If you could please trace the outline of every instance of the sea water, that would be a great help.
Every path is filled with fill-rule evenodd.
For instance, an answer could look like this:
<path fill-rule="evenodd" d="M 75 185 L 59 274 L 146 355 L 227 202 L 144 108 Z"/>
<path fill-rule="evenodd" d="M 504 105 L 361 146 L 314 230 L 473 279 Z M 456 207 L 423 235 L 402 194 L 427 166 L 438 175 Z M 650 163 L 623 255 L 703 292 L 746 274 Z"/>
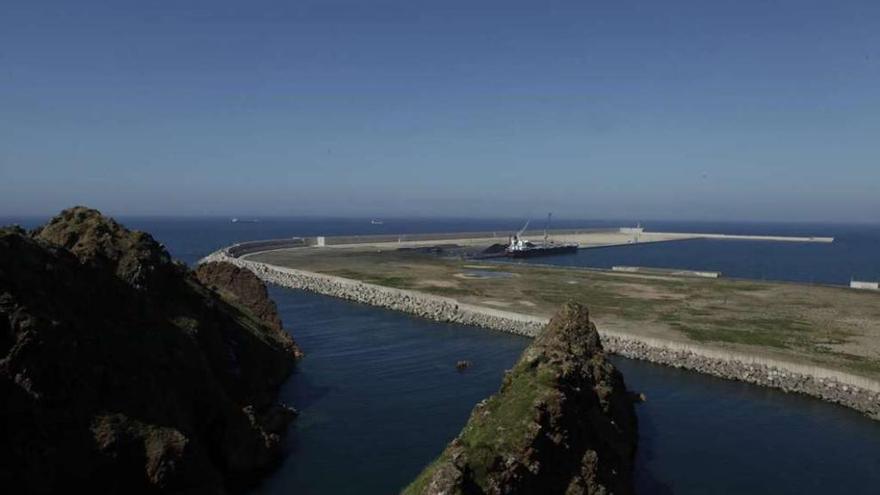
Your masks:
<path fill-rule="evenodd" d="M 300 409 L 301 415 L 287 436 L 287 456 L 279 469 L 253 491 L 260 494 L 394 494 L 420 473 L 462 428 L 475 404 L 499 388 L 504 371 L 514 364 L 530 339 L 496 331 L 427 321 L 396 312 L 289 289 L 273 288 L 270 295 L 278 302 L 281 316 L 307 354 L 281 392 L 281 398 Z M 613 361 L 623 374 L 629 389 L 646 394 L 647 402 L 635 406 L 640 420 L 636 483 L 640 493 L 821 494 L 833 493 L 875 494 L 880 483 L 880 423 L 843 407 L 802 396 L 614 356 Z M 473 365 L 460 373 L 455 368 L 455 362 L 465 359 Z"/>
<path fill-rule="evenodd" d="M 880 281 L 880 225 L 747 223 L 671 222 L 655 222 L 648 225 L 650 231 L 662 232 L 715 233 L 730 234 L 834 237 L 834 243 L 704 239 L 651 243 L 644 243 L 613 247 L 581 249 L 574 253 L 521 260 L 516 262 L 609 269 L 614 266 L 633 266 L 722 272 L 723 277 L 840 285 L 849 285 L 850 280 Z"/>

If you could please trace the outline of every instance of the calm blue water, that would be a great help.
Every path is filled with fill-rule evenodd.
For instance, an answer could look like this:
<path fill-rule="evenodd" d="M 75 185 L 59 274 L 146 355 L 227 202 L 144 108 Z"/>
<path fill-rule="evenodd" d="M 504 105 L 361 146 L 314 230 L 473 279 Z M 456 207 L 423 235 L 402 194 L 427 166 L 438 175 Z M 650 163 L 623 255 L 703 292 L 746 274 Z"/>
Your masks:
<path fill-rule="evenodd" d="M 355 494 L 394 494 L 435 458 L 464 425 L 474 404 L 498 389 L 504 371 L 516 361 L 529 339 L 478 328 L 429 322 L 398 313 L 288 289 L 274 288 L 271 294 L 307 356 L 281 392 L 282 399 L 296 405 L 303 413 L 289 435 L 287 461 L 254 493 Z M 632 360 L 613 358 L 631 389 L 646 393 L 648 401 L 637 408 L 640 424 L 637 485 L 640 493 L 875 494 L 880 483 L 880 424 L 845 408 L 803 397 Z M 454 363 L 463 358 L 474 364 L 462 374 L 454 370 Z"/>
<path fill-rule="evenodd" d="M 420 472 L 462 428 L 473 406 L 499 388 L 503 371 L 511 367 L 529 340 L 514 335 L 458 325 L 440 324 L 385 310 L 303 292 L 277 288 L 270 292 L 306 356 L 281 392 L 282 399 L 300 409 L 301 415 L 287 440 L 290 454 L 278 472 L 255 492 L 260 493 L 335 494 L 394 494 Z M 457 360 L 471 360 L 472 367 L 460 373 L 455 369 Z"/>
<path fill-rule="evenodd" d="M 286 324 L 307 354 L 280 394 L 302 412 L 287 438 L 288 455 L 281 467 L 254 491 L 258 493 L 352 494 L 394 494 L 436 456 L 464 424 L 474 403 L 498 389 L 504 369 L 509 368 L 529 341 L 512 335 L 462 326 L 433 323 L 384 310 L 287 289 L 271 289 Z M 880 483 L 880 424 L 850 410 L 815 400 L 636 361 L 614 358 L 631 389 L 646 393 L 648 402 L 638 407 L 640 434 L 637 483 L 641 493 L 786 493 L 809 494 L 830 493 L 875 494 Z M 419 232 L 500 229 L 507 227 L 490 222 L 414 221 L 373 227 L 363 220 L 282 220 L 250 224 L 230 224 L 226 219 L 126 219 L 126 225 L 152 232 L 177 257 L 191 263 L 217 248 L 237 241 L 298 235 L 372 233 L 382 227 L 388 232 Z M 707 232 L 836 235 L 849 241 L 839 244 L 861 266 L 879 253 L 877 228 L 789 226 L 788 232 L 776 226 L 716 225 L 648 225 L 655 230 L 696 230 L 701 227 Z M 826 259 L 813 252 L 801 257 L 802 273 L 826 273 L 838 280 L 850 261 Z M 745 267 L 755 255 L 743 253 L 729 257 L 728 262 Z M 454 369 L 456 360 L 472 360 L 473 367 L 460 374 Z M 671 254 L 656 258 L 668 267 Z M 27 227 L 39 222 L 17 220 Z"/>
<path fill-rule="evenodd" d="M 648 401 L 637 406 L 640 432 L 637 465 L 637 486 L 641 493 L 716 494 L 877 494 L 880 481 L 880 422 L 870 420 L 854 411 L 818 400 L 743 383 L 723 380 L 695 373 L 643 362 L 614 357 L 613 361 L 624 375 L 629 389 L 646 393 Z"/>

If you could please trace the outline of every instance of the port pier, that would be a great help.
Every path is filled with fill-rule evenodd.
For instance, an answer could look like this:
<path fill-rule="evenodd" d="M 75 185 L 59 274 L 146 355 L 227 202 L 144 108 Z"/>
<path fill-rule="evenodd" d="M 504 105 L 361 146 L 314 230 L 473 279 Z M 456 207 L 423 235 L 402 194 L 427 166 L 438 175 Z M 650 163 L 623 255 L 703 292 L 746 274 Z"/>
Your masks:
<path fill-rule="evenodd" d="M 421 248 L 442 245 L 454 245 L 462 247 L 486 247 L 496 244 L 507 244 L 510 233 L 503 231 L 484 231 L 478 232 L 398 234 L 298 237 L 244 242 L 226 248 L 228 253 L 235 257 L 271 250 L 302 247 L 392 249 L 407 248 Z M 557 229 L 546 232 L 555 241 L 565 243 L 577 243 L 580 249 L 611 247 L 652 243 L 704 239 L 812 243 L 830 243 L 834 241 L 834 237 L 754 235 L 703 233 L 649 232 L 641 228 L 624 228 L 609 229 Z M 544 231 L 525 231 L 522 236 L 527 239 L 541 239 Z"/>

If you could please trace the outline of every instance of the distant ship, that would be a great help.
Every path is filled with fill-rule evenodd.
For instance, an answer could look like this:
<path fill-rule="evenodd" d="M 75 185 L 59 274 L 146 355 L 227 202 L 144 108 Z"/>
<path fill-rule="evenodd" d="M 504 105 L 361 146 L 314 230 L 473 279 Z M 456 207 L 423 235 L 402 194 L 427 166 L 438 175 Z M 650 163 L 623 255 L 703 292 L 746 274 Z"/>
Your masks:
<path fill-rule="evenodd" d="M 384 222 L 380 220 L 372 219 L 371 222 L 372 225 L 383 225 L 384 223 Z"/>
<path fill-rule="evenodd" d="M 543 242 L 539 244 L 533 243 L 521 237 L 528 227 L 529 222 L 527 221 L 523 228 L 516 234 L 511 237 L 508 245 L 505 250 L 505 256 L 515 258 L 521 258 L 561 254 L 565 254 L 576 253 L 579 245 L 575 243 L 558 243 L 549 240 L 547 230 L 549 228 L 550 220 L 552 214 L 548 214 L 547 227 L 544 232 Z"/>
<path fill-rule="evenodd" d="M 241 219 L 237 218 L 233 217 L 235 218 L 231 218 L 231 223 L 259 223 L 259 219 Z"/>

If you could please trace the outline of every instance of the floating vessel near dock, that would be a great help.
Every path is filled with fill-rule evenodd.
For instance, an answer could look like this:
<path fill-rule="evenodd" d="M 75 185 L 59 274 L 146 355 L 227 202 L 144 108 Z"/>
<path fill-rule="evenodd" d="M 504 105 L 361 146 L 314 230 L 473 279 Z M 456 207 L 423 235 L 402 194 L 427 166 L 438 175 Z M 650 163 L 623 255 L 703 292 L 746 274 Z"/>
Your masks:
<path fill-rule="evenodd" d="M 568 254 L 577 252 L 578 244 L 564 244 L 549 242 L 548 243 L 536 244 L 526 240 L 518 239 L 515 235 L 506 251 L 506 256 L 516 258 L 521 258 L 561 254 Z"/>
<path fill-rule="evenodd" d="M 547 232 L 552 214 L 548 214 L 547 225 L 544 232 L 543 241 L 539 244 L 533 243 L 521 237 L 528 227 L 528 220 L 521 230 L 510 238 L 509 243 L 505 250 L 505 256 L 515 258 L 522 258 L 562 254 L 568 254 L 577 252 L 579 245 L 575 243 L 559 243 L 549 240 Z"/>

